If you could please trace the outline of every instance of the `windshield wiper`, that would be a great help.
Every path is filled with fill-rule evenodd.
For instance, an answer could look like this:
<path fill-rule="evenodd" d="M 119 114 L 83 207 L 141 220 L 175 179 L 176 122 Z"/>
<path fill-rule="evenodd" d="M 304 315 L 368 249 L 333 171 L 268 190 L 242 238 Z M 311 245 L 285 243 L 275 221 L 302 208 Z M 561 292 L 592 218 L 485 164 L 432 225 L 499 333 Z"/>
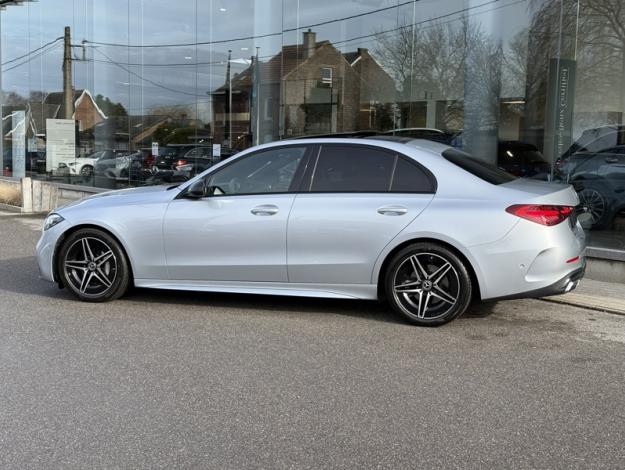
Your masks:
<path fill-rule="evenodd" d="M 180 184 L 176 184 L 168 187 L 167 188 L 166 190 L 168 191 L 176 188 L 180 186 Z"/>

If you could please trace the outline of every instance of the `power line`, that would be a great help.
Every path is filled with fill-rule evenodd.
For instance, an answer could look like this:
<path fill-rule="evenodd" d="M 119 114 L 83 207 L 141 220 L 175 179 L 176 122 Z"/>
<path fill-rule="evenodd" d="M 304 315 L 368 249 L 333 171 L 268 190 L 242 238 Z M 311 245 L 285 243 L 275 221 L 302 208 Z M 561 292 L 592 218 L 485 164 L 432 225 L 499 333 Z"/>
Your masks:
<path fill-rule="evenodd" d="M 386 30 L 379 31 L 338 41 L 330 42 L 334 46 L 362 39 L 374 38 L 380 35 L 386 34 L 432 22 L 486 6 L 504 0 L 491 0 L 484 3 L 452 12 L 415 23 L 408 24 Z M 137 62 L 133 63 L 125 62 L 117 62 L 116 64 L 127 66 L 150 67 L 174 67 L 195 66 L 218 65 L 224 65 L 227 61 L 221 60 L 222 61 L 202 62 L 166 63 L 143 63 Z M 468 16 L 475 16 L 517 4 L 526 2 L 528 0 L 518 0 L 507 4 Z M 260 56 L 259 59 L 273 58 L 276 54 Z M 458 18 L 440 24 L 447 24 L 460 19 Z M 94 62 L 111 63 L 108 61 L 94 60 Z M 90 46 L 89 47 L 94 48 L 97 46 Z"/>
<path fill-rule="evenodd" d="M 43 50 L 36 54 L 31 56 L 26 60 L 25 61 L 18 64 L 12 66 L 2 71 L 1 73 L 5 73 L 12 70 L 27 64 L 33 60 L 37 59 L 37 58 L 42 56 L 47 53 L 52 51 L 58 48 L 61 44 L 55 44 L 54 46 L 49 48 L 50 49 Z"/>
<path fill-rule="evenodd" d="M 57 38 L 43 45 L 38 48 L 32 50 L 21 56 L 12 59 L 2 63 L 1 65 L 3 66 L 13 62 L 17 61 L 30 55 L 40 50 L 45 48 L 50 45 L 63 39 L 63 37 L 57 37 Z"/>
<path fill-rule="evenodd" d="M 418 22 L 404 25 L 398 27 L 369 34 L 338 41 L 331 43 L 334 45 L 343 44 L 357 40 L 370 38 L 374 38 L 378 36 L 410 28 L 434 21 L 452 16 L 456 14 L 462 13 L 485 6 L 502 1 L 503 0 L 491 0 L 487 2 L 443 15 Z M 467 16 L 476 16 L 518 4 L 527 2 L 527 0 L 517 0 L 510 3 L 486 10 L 482 12 L 478 12 Z M 440 25 L 448 24 L 461 18 L 456 18 L 445 22 L 440 23 Z"/>
<path fill-rule="evenodd" d="M 302 29 L 311 28 L 348 20 L 370 15 L 398 8 L 422 0 L 410 0 L 394 5 L 344 17 L 308 25 L 292 28 L 284 29 L 278 32 L 269 33 L 257 35 L 220 40 L 188 43 L 156 44 L 145 45 L 143 44 L 128 44 L 104 42 L 92 41 L 85 41 L 89 43 L 114 47 L 145 48 L 170 47 L 187 47 L 201 45 L 208 45 L 259 39 L 270 37 L 279 36 L 286 32 L 291 32 L 298 31 Z"/>
<path fill-rule="evenodd" d="M 157 87 L 173 92 L 196 97 L 205 97 L 205 95 L 201 95 L 197 94 L 174 89 L 158 83 L 153 81 L 138 74 L 132 71 L 120 64 L 111 59 L 108 55 L 94 47 L 94 50 L 105 57 L 113 64 L 130 74 Z"/>

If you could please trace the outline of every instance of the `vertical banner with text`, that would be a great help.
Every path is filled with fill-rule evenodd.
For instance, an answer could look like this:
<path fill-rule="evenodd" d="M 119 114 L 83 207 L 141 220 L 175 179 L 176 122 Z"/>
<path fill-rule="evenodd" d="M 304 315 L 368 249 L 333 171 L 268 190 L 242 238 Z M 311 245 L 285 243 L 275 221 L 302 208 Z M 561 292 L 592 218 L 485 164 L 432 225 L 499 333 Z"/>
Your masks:
<path fill-rule="evenodd" d="M 572 133 L 575 87 L 576 61 L 568 59 L 551 59 L 549 65 L 548 88 L 545 132 L 544 153 L 550 163 L 554 163 L 570 146 L 572 142 Z"/>

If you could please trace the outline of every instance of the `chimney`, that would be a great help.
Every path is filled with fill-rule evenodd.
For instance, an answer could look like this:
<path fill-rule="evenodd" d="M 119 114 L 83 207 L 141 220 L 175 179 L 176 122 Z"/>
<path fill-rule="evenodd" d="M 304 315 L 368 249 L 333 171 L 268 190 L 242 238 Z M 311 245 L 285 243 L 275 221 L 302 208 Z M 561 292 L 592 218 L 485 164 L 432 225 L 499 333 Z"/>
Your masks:
<path fill-rule="evenodd" d="M 360 48 L 360 46 L 357 50 L 359 56 L 361 56 L 365 54 L 368 54 L 368 48 Z"/>
<path fill-rule="evenodd" d="M 311 31 L 311 29 L 307 29 L 309 30 L 303 33 L 303 38 L 304 58 L 310 58 L 314 53 L 316 45 L 316 33 Z"/>

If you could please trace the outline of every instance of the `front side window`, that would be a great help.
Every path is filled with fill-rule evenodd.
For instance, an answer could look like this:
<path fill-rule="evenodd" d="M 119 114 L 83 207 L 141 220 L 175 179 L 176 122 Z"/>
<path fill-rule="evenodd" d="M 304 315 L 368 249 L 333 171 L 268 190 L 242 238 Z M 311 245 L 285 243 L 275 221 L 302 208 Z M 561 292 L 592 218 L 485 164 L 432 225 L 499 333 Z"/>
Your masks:
<path fill-rule="evenodd" d="M 215 195 L 231 195 L 277 193 L 289 192 L 295 176 L 296 171 L 306 152 L 306 147 L 301 146 L 272 149 L 262 151 L 236 161 L 213 174 L 209 176 L 207 187 L 208 194 Z"/>

